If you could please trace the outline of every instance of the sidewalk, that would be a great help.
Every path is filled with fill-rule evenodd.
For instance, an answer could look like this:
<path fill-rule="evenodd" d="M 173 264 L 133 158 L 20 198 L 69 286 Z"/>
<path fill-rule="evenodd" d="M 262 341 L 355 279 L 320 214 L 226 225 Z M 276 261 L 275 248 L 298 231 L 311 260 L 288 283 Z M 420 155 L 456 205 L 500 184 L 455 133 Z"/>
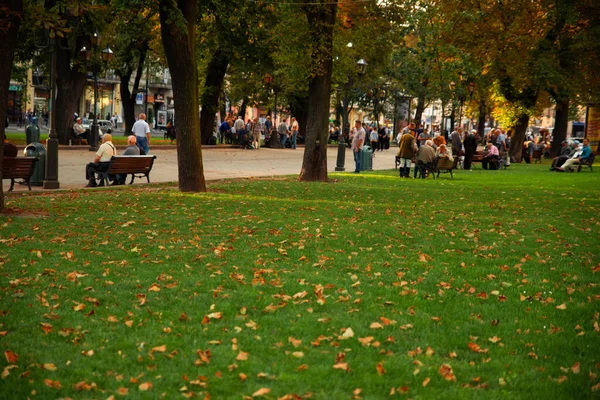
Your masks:
<path fill-rule="evenodd" d="M 214 180 L 230 178 L 270 177 L 284 175 L 298 175 L 301 169 L 304 152 L 303 147 L 296 150 L 262 148 L 258 150 L 245 150 L 223 147 L 203 149 L 203 154 L 204 175 L 207 180 Z M 93 160 L 94 154 L 86 149 L 59 150 L 59 181 L 61 189 L 75 189 L 82 188 L 88 183 L 85 179 L 85 165 Z M 174 182 L 178 180 L 177 158 L 176 149 L 154 149 L 150 148 L 150 153 L 157 156 L 150 177 L 151 183 Z M 373 163 L 373 169 L 380 170 L 393 168 L 397 149 L 393 147 L 382 152 L 376 152 Z M 337 153 L 337 147 L 329 147 L 327 151 L 328 169 L 330 173 L 335 172 Z M 353 153 L 347 148 L 345 152 L 345 163 L 346 173 L 354 171 Z M 15 184 L 14 192 L 28 192 L 28 187 Z M 5 193 L 10 186 L 10 180 L 2 180 Z M 32 190 L 39 191 L 45 191 L 41 186 L 32 186 Z M 136 185 L 145 182 L 145 179 L 136 179 Z"/>

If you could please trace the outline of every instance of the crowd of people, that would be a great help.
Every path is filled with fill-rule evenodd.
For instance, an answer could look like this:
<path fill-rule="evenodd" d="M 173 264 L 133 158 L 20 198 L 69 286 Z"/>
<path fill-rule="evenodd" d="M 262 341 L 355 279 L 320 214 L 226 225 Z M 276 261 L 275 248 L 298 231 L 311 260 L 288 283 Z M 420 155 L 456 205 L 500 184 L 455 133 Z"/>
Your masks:
<path fill-rule="evenodd" d="M 264 144 L 267 145 L 272 139 L 279 145 L 275 147 L 297 149 L 298 140 L 300 131 L 298 122 L 295 117 L 291 117 L 288 124 L 288 118 L 282 118 L 277 126 L 274 126 L 270 116 L 263 119 L 256 117 L 254 119 L 250 118 L 245 122 L 241 116 L 228 115 L 220 125 L 217 130 L 217 143 L 239 145 L 244 149 L 259 149 L 262 144 L 262 135 L 265 135 Z"/>

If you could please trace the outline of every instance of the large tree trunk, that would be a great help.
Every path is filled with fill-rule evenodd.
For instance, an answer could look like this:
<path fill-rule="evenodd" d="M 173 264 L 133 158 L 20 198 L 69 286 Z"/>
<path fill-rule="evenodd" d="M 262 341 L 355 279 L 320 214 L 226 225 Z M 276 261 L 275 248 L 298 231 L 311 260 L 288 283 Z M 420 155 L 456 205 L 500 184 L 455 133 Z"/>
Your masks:
<path fill-rule="evenodd" d="M 137 65 L 135 78 L 132 90 L 129 89 L 129 84 L 133 72 L 130 64 L 122 71 L 117 71 L 120 77 L 120 91 L 123 108 L 125 127 L 124 135 L 128 137 L 135 122 L 135 106 L 136 96 L 138 92 L 140 82 L 144 69 L 144 64 L 148 48 L 148 41 L 146 40 L 142 43 L 142 47 Z M 132 62 L 131 58 L 128 62 Z"/>
<path fill-rule="evenodd" d="M 308 108 L 309 106 L 308 101 L 308 97 L 304 97 L 294 96 L 292 101 L 290 107 L 291 116 L 295 117 L 298 123 L 299 127 L 299 134 L 306 138 L 306 134 L 308 121 Z"/>
<path fill-rule="evenodd" d="M 529 120 L 529 116 L 526 112 L 518 116 L 517 123 L 514 128 L 514 133 L 511 138 L 510 145 L 510 154 L 516 162 L 521 162 L 523 145 L 525 137 L 526 130 L 528 126 Z"/>
<path fill-rule="evenodd" d="M 225 51 L 218 49 L 213 55 L 207 67 L 204 90 L 201 97 L 201 101 L 202 107 L 200 117 L 202 144 L 208 144 L 208 140 L 214 135 L 215 117 L 218 110 L 219 98 L 224 80 L 229 61 Z"/>
<path fill-rule="evenodd" d="M 14 53 L 17 43 L 17 36 L 23 15 L 23 4 L 22 0 L 5 0 L 0 8 L 0 123 L 0 213 L 4 212 L 4 195 L 2 183 L 2 168 L 4 157 L 4 149 L 5 125 L 11 72 L 12 72 Z"/>
<path fill-rule="evenodd" d="M 485 134 L 485 125 L 487 110 L 486 100 L 481 100 L 480 105 L 479 103 L 479 108 L 478 125 L 477 130 L 479 137 L 483 139 Z"/>
<path fill-rule="evenodd" d="M 559 93 L 559 101 L 557 101 L 555 112 L 555 122 L 554 129 L 552 134 L 553 138 L 550 153 L 553 158 L 558 155 L 562 146 L 562 142 L 566 139 L 567 135 L 568 123 L 568 118 L 570 101 L 568 97 L 564 97 L 560 96 L 560 90 Z"/>
<path fill-rule="evenodd" d="M 71 50 L 67 48 L 68 44 L 66 39 L 60 39 L 55 46 L 56 57 L 57 91 L 56 102 L 55 125 L 59 143 L 66 145 L 71 137 L 73 125 L 73 116 L 76 111 L 79 100 L 84 92 L 87 81 L 87 72 L 83 70 L 77 65 L 73 63 Z M 79 37 L 76 41 L 75 49 L 78 49 L 84 46 L 84 38 Z"/>
<path fill-rule="evenodd" d="M 422 119 L 422 115 L 424 111 L 425 107 L 425 96 L 429 82 L 428 78 L 427 77 L 423 80 L 422 85 L 423 89 L 419 95 L 417 100 L 417 106 L 415 112 L 415 122 L 419 125 L 421 125 Z"/>
<path fill-rule="evenodd" d="M 173 90 L 175 101 L 175 112 L 177 116 L 177 150 L 179 185 L 180 190 L 184 192 L 195 191 L 206 191 L 206 187 L 203 169 L 199 114 L 198 89 L 198 81 L 195 52 L 195 25 L 198 12 L 198 6 L 196 1 L 178 0 L 175 5 L 174 0 L 159 0 L 159 7 L 162 39 L 165 53 L 171 73 Z"/>
<path fill-rule="evenodd" d="M 310 28 L 313 46 L 317 46 L 313 50 L 313 61 L 319 68 L 309 82 L 309 102 L 308 113 L 311 117 L 308 122 L 303 163 L 299 177 L 300 181 L 327 181 L 327 150 L 328 128 L 331 82 L 331 78 L 333 66 L 332 59 L 333 33 L 337 8 L 337 0 L 323 5 L 309 5 L 304 10 L 306 14 Z"/>

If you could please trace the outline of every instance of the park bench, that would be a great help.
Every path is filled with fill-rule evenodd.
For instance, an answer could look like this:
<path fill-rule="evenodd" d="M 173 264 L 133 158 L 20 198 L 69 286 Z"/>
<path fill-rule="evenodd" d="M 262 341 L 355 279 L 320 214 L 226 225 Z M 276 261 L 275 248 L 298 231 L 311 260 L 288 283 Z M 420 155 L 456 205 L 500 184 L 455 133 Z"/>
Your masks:
<path fill-rule="evenodd" d="M 541 163 L 541 161 L 543 154 L 543 149 L 538 149 L 533 151 L 532 158 L 535 164 L 536 163 Z"/>
<path fill-rule="evenodd" d="M 12 191 L 14 187 L 15 179 L 23 179 L 24 183 L 27 183 L 29 190 L 31 189 L 30 179 L 34 171 L 35 164 L 38 160 L 38 157 L 4 157 L 2 165 L 2 179 L 10 179 L 11 183 L 9 191 Z"/>
<path fill-rule="evenodd" d="M 447 157 L 440 157 L 437 161 L 436 166 L 434 171 L 434 175 L 437 172 L 438 179 L 441 172 L 447 173 L 450 173 L 451 178 L 453 178 L 453 170 L 455 166 L 454 161 L 450 161 Z"/>
<path fill-rule="evenodd" d="M 588 159 L 580 163 L 578 168 L 578 172 L 581 172 L 582 168 L 582 167 L 586 166 L 589 167 L 591 173 L 592 172 L 593 172 L 592 166 L 594 162 L 595 158 L 595 153 L 592 153 Z"/>
<path fill-rule="evenodd" d="M 132 176 L 129 185 L 133 183 L 136 177 L 141 178 L 145 176 L 149 184 L 150 182 L 149 175 L 152 169 L 156 156 L 152 155 L 142 155 L 138 156 L 134 155 L 128 156 L 112 156 L 107 171 L 98 173 L 100 181 L 104 181 L 107 186 L 109 177 L 116 174 L 123 175 L 131 174 Z"/>

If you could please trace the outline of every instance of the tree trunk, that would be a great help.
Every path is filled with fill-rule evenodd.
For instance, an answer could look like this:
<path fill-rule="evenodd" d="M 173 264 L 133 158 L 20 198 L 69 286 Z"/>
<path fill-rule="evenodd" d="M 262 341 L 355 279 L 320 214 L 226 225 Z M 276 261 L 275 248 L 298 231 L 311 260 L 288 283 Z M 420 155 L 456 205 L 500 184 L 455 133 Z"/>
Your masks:
<path fill-rule="evenodd" d="M 129 85 L 133 70 L 131 66 L 127 66 L 125 70 L 117 72 L 120 78 L 120 91 L 123 108 L 125 127 L 124 135 L 128 136 L 131 132 L 132 127 L 135 122 L 135 103 L 140 83 L 144 70 L 144 65 L 148 47 L 148 42 L 147 40 L 143 42 L 139 58 L 137 65 L 135 78 L 132 90 L 130 92 Z M 128 62 L 132 62 L 131 58 Z"/>
<path fill-rule="evenodd" d="M 485 100 L 481 100 L 479 107 L 478 125 L 477 129 L 479 137 L 483 139 L 485 134 L 485 125 L 487 109 L 486 101 Z"/>
<path fill-rule="evenodd" d="M 308 101 L 308 97 L 304 97 L 294 96 L 292 101 L 290 107 L 291 116 L 295 117 L 298 123 L 299 127 L 299 134 L 306 138 L 306 134 L 308 121 Z"/>
<path fill-rule="evenodd" d="M 331 82 L 331 78 L 333 66 L 332 59 L 333 33 L 337 8 L 337 0 L 325 5 L 309 5 L 304 9 L 310 27 L 312 44 L 317 47 L 313 49 L 313 62 L 318 68 L 315 75 L 310 78 L 309 85 L 309 100 L 308 113 L 311 117 L 308 122 L 303 163 L 299 177 L 300 181 L 327 181 L 327 150 L 328 128 Z"/>
<path fill-rule="evenodd" d="M 23 15 L 23 0 L 5 0 L 0 8 L 0 123 L 0 213 L 4 213 L 4 195 L 2 183 L 2 168 L 4 157 L 4 149 L 5 125 L 8 101 L 10 78 L 13 66 L 14 53 L 17 43 L 17 36 Z"/>
<path fill-rule="evenodd" d="M 56 53 L 56 80 L 57 88 L 55 122 L 56 131 L 58 138 L 60 144 L 66 145 L 71 137 L 73 125 L 73 116 L 77 109 L 78 102 L 83 94 L 87 83 L 87 72 L 81 69 L 79 65 L 74 65 L 71 55 L 71 50 L 67 48 L 68 44 L 67 39 L 62 39 L 56 43 L 54 50 Z M 75 48 L 79 49 L 84 46 L 84 38 L 78 36 Z"/>
<path fill-rule="evenodd" d="M 510 155 L 514 158 L 516 162 L 521 162 L 523 145 L 525 137 L 526 130 L 528 126 L 529 120 L 529 115 L 525 113 L 519 116 L 516 124 L 514 128 L 514 133 L 511 138 L 510 145 Z"/>
<path fill-rule="evenodd" d="M 425 107 L 425 94 L 423 93 L 418 96 L 417 102 L 417 106 L 415 111 L 415 115 L 414 122 L 419 126 L 421 126 L 422 119 L 422 115 L 424 111 Z"/>
<path fill-rule="evenodd" d="M 245 116 L 248 102 L 248 98 L 246 97 L 244 97 L 240 108 L 239 115 L 244 122 L 246 122 Z"/>
<path fill-rule="evenodd" d="M 206 187 L 203 169 L 199 114 L 198 89 L 198 81 L 195 52 L 195 25 L 198 12 L 197 1 L 178 0 L 175 4 L 174 0 L 159 0 L 159 8 L 162 40 L 167 61 L 171 72 L 173 91 L 175 102 L 175 112 L 177 116 L 177 150 L 179 185 L 180 190 L 184 192 L 192 192 L 206 191 Z"/>
<path fill-rule="evenodd" d="M 565 140 L 567 136 L 569 107 L 570 105 L 570 99 L 567 97 L 560 96 L 560 88 L 558 91 L 560 100 L 557 102 L 555 112 L 555 122 L 554 129 L 552 134 L 553 138 L 550 153 L 552 157 L 558 156 L 560 152 L 562 145 L 561 143 Z"/>
<path fill-rule="evenodd" d="M 221 92 L 227 68 L 229 64 L 229 60 L 224 50 L 218 49 L 213 55 L 207 67 L 204 90 L 201 97 L 201 101 L 202 107 L 200 115 L 201 133 L 202 144 L 208 144 L 209 139 L 213 136 L 214 132 L 215 118 L 219 104 L 219 96 Z"/>

